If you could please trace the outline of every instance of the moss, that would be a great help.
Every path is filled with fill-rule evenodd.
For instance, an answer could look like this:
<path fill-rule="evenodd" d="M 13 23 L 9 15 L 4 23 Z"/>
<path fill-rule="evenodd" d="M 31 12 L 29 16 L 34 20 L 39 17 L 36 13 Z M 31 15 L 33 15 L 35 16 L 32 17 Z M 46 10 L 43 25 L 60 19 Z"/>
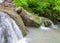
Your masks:
<path fill-rule="evenodd" d="M 37 23 L 40 24 L 41 22 L 41 18 L 37 16 L 35 16 L 36 18 Z"/>
<path fill-rule="evenodd" d="M 34 18 L 35 16 L 35 20 L 36 22 L 35 27 L 40 27 L 41 23 L 41 19 L 37 14 L 33 14 Z"/>
<path fill-rule="evenodd" d="M 52 24 L 48 21 L 45 21 L 44 23 L 46 27 L 48 27 Z"/>
<path fill-rule="evenodd" d="M 26 36 L 27 34 L 27 32 L 23 31 L 22 32 L 23 36 Z"/>
<path fill-rule="evenodd" d="M 37 21 L 36 27 L 40 27 L 41 23 L 41 18 L 35 20 Z"/>
<path fill-rule="evenodd" d="M 32 14 L 27 11 L 23 8 L 21 6 L 22 12 L 19 14 L 23 20 L 24 24 L 27 26 L 36 27 L 40 27 L 41 23 L 41 18 L 37 15 L 39 14 Z"/>

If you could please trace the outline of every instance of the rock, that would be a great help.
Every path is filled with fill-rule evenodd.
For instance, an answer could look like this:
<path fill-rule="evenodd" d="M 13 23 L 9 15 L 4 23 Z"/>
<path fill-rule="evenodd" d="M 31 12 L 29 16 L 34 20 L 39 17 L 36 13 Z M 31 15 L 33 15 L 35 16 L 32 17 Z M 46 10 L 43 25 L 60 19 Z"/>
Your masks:
<path fill-rule="evenodd" d="M 16 9 L 17 13 L 22 17 L 23 21 L 26 26 L 36 27 L 40 27 L 41 23 L 41 21 L 40 17 L 39 17 L 36 15 L 30 13 L 25 10 L 21 7 L 20 7 Z"/>
<path fill-rule="evenodd" d="M 14 0 L 5 0 L 10 3 Z"/>
<path fill-rule="evenodd" d="M 47 18 L 43 17 L 41 17 L 42 21 L 43 24 L 44 22 L 45 27 L 49 27 L 51 24 L 51 20 Z"/>
<path fill-rule="evenodd" d="M 6 0 L 4 3 L 5 8 L 6 7 L 10 7 L 13 8 L 14 11 L 16 7 L 14 3 L 13 4 L 13 0 Z"/>
<path fill-rule="evenodd" d="M 44 23 L 45 27 L 48 27 L 52 24 L 48 21 L 45 21 Z"/>
<path fill-rule="evenodd" d="M 13 10 L 9 7 L 5 7 L 1 5 L 0 6 L 0 11 L 2 11 L 6 13 L 12 18 L 14 19 L 21 30 L 24 36 L 27 34 L 26 28 L 21 17 Z"/>

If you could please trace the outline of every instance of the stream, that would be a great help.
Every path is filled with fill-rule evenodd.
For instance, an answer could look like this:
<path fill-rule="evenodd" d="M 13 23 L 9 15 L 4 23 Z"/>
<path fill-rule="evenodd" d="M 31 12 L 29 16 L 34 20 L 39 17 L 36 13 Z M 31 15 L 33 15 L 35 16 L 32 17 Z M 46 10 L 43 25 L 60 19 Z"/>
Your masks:
<path fill-rule="evenodd" d="M 59 29 L 55 29 L 55 26 L 52 22 L 53 26 L 52 24 L 49 28 L 48 28 L 43 25 L 42 24 L 40 28 L 36 28 L 28 27 L 29 31 L 28 35 L 26 36 L 28 37 L 23 37 L 23 36 L 20 29 L 19 28 L 15 21 L 7 14 L 3 12 L 0 12 L 0 43 L 60 43 L 60 30 Z M 55 25 L 57 26 L 60 28 L 60 25 Z M 50 27 L 52 26 L 52 28 Z M 52 29 L 53 27 L 54 29 Z M 42 28 L 42 29 L 41 30 L 41 28 Z M 44 28 L 44 29 L 43 30 L 43 28 Z M 51 28 L 51 29 L 50 30 L 50 28 Z"/>
<path fill-rule="evenodd" d="M 18 26 L 15 21 L 12 18 L 10 18 L 8 14 L 2 12 L 0 12 L 0 43 L 27 43 L 26 38 L 23 37 L 22 33 L 21 33 L 21 30 L 20 31 Z M 46 28 L 42 26 L 41 28 L 32 28 L 32 27 L 28 27 L 29 31 L 28 35 L 27 36 L 29 39 L 27 39 L 29 41 L 29 43 L 60 43 L 60 30 L 59 29 L 60 29 L 60 25 L 57 25 L 59 27 L 58 29 L 53 29 L 51 28 L 51 29 L 50 28 Z M 0 0 L 0 3 L 3 3 L 4 2 L 4 0 Z M 54 26 L 50 26 L 50 27 L 54 27 Z M 52 23 L 52 22 L 51 22 Z M 41 29 L 42 28 L 42 29 Z"/>
<path fill-rule="evenodd" d="M 60 25 L 58 25 L 59 29 L 50 29 L 46 30 L 38 28 L 34 28 L 28 27 L 29 28 L 29 32 L 28 37 L 30 37 L 30 43 L 60 43 L 60 32 L 59 28 L 60 30 Z"/>

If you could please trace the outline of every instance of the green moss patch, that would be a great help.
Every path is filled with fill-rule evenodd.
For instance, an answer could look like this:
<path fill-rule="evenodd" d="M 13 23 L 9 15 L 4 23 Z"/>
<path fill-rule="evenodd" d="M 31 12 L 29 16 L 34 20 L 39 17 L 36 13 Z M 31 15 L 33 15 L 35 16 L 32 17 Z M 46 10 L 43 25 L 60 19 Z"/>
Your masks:
<path fill-rule="evenodd" d="M 45 21 L 44 24 L 47 28 L 48 27 L 52 24 L 48 21 Z"/>

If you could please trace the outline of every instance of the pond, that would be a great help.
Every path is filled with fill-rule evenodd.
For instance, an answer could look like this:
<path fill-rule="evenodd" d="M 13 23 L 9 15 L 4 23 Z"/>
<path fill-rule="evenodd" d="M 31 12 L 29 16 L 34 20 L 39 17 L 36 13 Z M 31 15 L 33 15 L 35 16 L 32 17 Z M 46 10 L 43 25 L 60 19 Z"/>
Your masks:
<path fill-rule="evenodd" d="M 60 43 L 60 30 L 58 29 L 53 29 L 45 30 L 34 28 L 29 28 L 30 32 L 29 30 L 28 38 L 29 36 L 31 41 L 29 42 L 31 43 Z M 57 26 L 60 28 L 60 25 Z"/>

